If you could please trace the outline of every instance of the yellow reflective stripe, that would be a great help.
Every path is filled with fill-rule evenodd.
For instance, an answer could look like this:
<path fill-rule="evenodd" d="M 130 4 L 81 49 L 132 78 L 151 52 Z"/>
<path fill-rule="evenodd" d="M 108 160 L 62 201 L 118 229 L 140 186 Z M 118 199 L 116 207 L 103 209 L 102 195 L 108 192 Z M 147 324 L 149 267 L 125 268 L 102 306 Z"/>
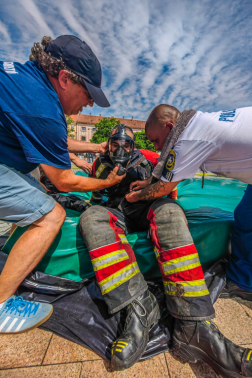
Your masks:
<path fill-rule="evenodd" d="M 125 234 L 119 234 L 117 235 L 121 238 L 127 239 Z"/>
<path fill-rule="evenodd" d="M 136 262 L 133 263 L 113 274 L 100 282 L 99 285 L 101 286 L 119 276 L 123 273 L 124 273 L 132 268 L 139 265 L 137 265 L 137 262 Z"/>
<path fill-rule="evenodd" d="M 118 345 L 121 344 L 128 345 L 128 343 L 126 342 L 120 341 L 119 340 Z"/>
<path fill-rule="evenodd" d="M 192 297 L 208 295 L 209 293 L 208 289 L 204 290 L 196 292 L 184 292 L 182 296 L 188 297 Z M 178 294 L 174 291 L 167 291 L 166 289 L 165 293 L 168 295 L 172 295 L 176 296 Z"/>
<path fill-rule="evenodd" d="M 103 295 L 111 291 L 125 282 L 131 278 L 135 275 L 141 271 L 138 269 L 137 268 L 134 272 L 129 275 L 128 275 L 124 278 L 113 285 L 112 285 L 106 289 L 101 292 Z"/>
<path fill-rule="evenodd" d="M 194 258 L 198 257 L 198 253 L 194 253 L 194 254 L 189 255 L 178 258 L 172 260 L 166 261 L 168 262 L 163 263 L 163 266 L 167 266 L 175 264 L 179 262 L 180 262 L 193 259 Z"/>
<path fill-rule="evenodd" d="M 122 243 L 128 243 L 128 241 L 125 235 L 123 234 L 118 234 L 118 235 L 120 238 Z"/>
<path fill-rule="evenodd" d="M 122 352 L 122 349 L 115 349 L 115 351 Z"/>
<path fill-rule="evenodd" d="M 106 167 L 105 165 L 101 164 L 100 165 L 95 173 L 97 178 L 99 178 L 99 177 L 103 171 Z"/>
<path fill-rule="evenodd" d="M 160 255 L 158 251 L 157 250 L 157 249 L 155 245 L 154 250 L 156 257 L 157 259 Z"/>
<path fill-rule="evenodd" d="M 187 287 L 194 286 L 203 285 L 205 284 L 205 280 L 203 278 L 202 280 L 188 281 L 181 281 L 177 282 L 171 281 L 164 281 L 164 285 L 166 286 L 171 285 L 176 286 L 178 284 L 184 286 L 189 286 Z"/>
<path fill-rule="evenodd" d="M 135 262 L 117 272 L 106 279 L 105 279 L 99 283 L 100 288 L 103 295 L 111 291 L 125 282 L 131 278 L 135 275 L 140 272 L 140 271 L 136 262 Z M 128 274 L 124 277 L 118 281 L 102 290 L 102 286 L 106 284 L 104 283 L 108 283 L 117 277 L 119 277 L 136 266 L 137 266 L 137 269 L 134 269 L 134 271 L 132 273 Z"/>
<path fill-rule="evenodd" d="M 247 356 L 246 360 L 249 361 L 252 351 L 251 349 Z"/>
<path fill-rule="evenodd" d="M 94 263 L 99 262 L 106 259 L 119 254 L 120 253 L 126 252 L 123 248 L 122 250 L 118 250 L 107 254 L 93 259 L 91 260 L 93 264 Z"/>
<path fill-rule="evenodd" d="M 169 275 L 174 273 L 183 271 L 192 269 L 196 267 L 201 266 L 200 262 L 197 262 L 186 266 L 184 266 L 168 271 L 164 271 L 165 275 Z"/>
<path fill-rule="evenodd" d="M 100 270 L 115 264 L 122 261 L 129 259 L 129 258 L 128 254 L 127 256 L 122 257 L 114 260 L 110 262 L 106 263 L 96 267 L 93 266 L 93 270 L 96 271 Z"/>

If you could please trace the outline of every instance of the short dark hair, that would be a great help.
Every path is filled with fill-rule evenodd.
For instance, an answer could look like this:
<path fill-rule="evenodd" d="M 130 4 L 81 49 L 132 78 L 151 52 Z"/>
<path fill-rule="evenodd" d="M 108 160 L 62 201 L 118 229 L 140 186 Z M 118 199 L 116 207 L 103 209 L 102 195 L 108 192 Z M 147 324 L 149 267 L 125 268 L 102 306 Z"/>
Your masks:
<path fill-rule="evenodd" d="M 170 105 L 165 104 L 161 104 L 157 106 L 151 111 L 151 112 L 146 122 L 145 129 L 146 133 L 149 128 L 154 126 L 157 125 L 161 125 L 165 124 L 169 122 L 175 123 L 180 114 L 179 110 L 176 108 Z"/>

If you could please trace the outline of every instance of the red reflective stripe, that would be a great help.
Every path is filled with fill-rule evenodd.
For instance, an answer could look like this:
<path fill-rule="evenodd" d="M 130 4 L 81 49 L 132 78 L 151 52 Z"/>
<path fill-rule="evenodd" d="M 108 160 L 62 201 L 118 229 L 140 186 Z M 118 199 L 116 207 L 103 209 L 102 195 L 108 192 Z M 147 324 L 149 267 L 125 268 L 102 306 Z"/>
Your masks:
<path fill-rule="evenodd" d="M 201 266 L 198 267 L 180 272 L 175 273 L 170 275 L 165 275 L 162 268 L 160 267 L 161 272 L 163 280 L 164 281 L 171 281 L 175 282 L 182 281 L 192 281 L 204 279 L 204 274 Z"/>
<path fill-rule="evenodd" d="M 114 215 L 112 213 L 108 212 L 109 216 L 110 214 L 110 219 L 109 224 L 110 226 L 113 230 L 115 234 L 116 240 L 116 241 L 120 241 L 120 237 L 118 236 L 119 232 L 120 234 L 124 234 L 124 231 L 114 223 L 116 222 L 118 218 Z"/>
<path fill-rule="evenodd" d="M 95 271 L 95 273 L 98 283 L 115 273 L 131 264 L 132 262 L 136 262 L 135 254 L 131 247 L 129 243 L 122 243 L 121 238 L 120 240 L 119 234 L 125 236 L 124 230 L 119 227 L 115 224 L 118 218 L 114 215 L 108 211 L 110 218 L 109 225 L 113 230 L 115 234 L 116 242 L 110 245 L 106 245 L 94 250 L 89 253 L 92 260 L 94 259 L 119 250 L 125 250 L 127 253 L 129 258 L 120 262 L 114 264 L 108 267 Z"/>
<path fill-rule="evenodd" d="M 169 193 L 168 197 L 171 199 L 177 200 L 177 188 L 176 188 L 171 192 Z"/>
<path fill-rule="evenodd" d="M 157 227 L 155 220 L 155 214 L 153 209 L 151 208 L 148 213 L 147 219 L 150 221 L 150 226 L 151 236 L 152 242 L 156 248 L 157 248 L 158 252 L 163 251 L 162 246 L 161 246 L 158 234 Z"/>
<path fill-rule="evenodd" d="M 194 244 L 191 244 L 191 245 L 179 247 L 174 249 L 162 252 L 160 252 L 160 255 L 159 260 L 162 262 L 170 261 L 171 260 L 182 257 L 197 253 L 197 252 L 196 248 Z"/>
<path fill-rule="evenodd" d="M 126 267 L 132 263 L 131 259 L 128 259 L 117 263 L 110 266 L 97 271 L 95 271 L 96 278 L 98 282 L 100 282 L 113 274 Z"/>
<path fill-rule="evenodd" d="M 131 262 L 136 262 L 136 259 L 135 254 L 129 243 L 123 243 L 120 245 L 122 245 L 121 249 L 125 249 L 126 253 L 127 252 Z"/>
<path fill-rule="evenodd" d="M 96 178 L 95 169 L 95 165 L 98 158 L 96 158 L 92 166 L 92 174 L 94 178 Z"/>
<path fill-rule="evenodd" d="M 92 260 L 99 257 L 103 256 L 107 254 L 121 249 L 125 249 L 121 242 L 116 242 L 110 245 L 104 246 L 103 246 L 99 248 L 89 252 L 90 256 Z"/>

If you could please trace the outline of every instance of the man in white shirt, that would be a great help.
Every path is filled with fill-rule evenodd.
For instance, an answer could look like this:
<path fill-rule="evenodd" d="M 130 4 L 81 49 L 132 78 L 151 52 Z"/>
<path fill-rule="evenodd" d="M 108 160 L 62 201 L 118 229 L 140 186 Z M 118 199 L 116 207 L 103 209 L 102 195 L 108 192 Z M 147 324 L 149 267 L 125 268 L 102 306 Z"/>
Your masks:
<path fill-rule="evenodd" d="M 174 107 L 163 104 L 154 108 L 147 120 L 145 129 L 148 139 L 153 143 L 156 150 L 161 150 L 161 156 L 158 164 L 152 173 L 152 177 L 144 182 L 137 181 L 131 184 L 131 193 L 125 196 L 128 202 L 135 202 L 142 200 L 153 200 L 168 195 L 182 180 L 193 178 L 199 168 L 230 178 L 236 179 L 249 184 L 242 200 L 235 211 L 235 218 L 234 231 L 232 237 L 232 252 L 227 270 L 228 283 L 223 292 L 222 297 L 231 297 L 238 296 L 252 300 L 252 185 L 252 107 L 209 113 L 197 112 L 192 109 L 181 113 Z"/>
<path fill-rule="evenodd" d="M 234 231 L 232 237 L 232 253 L 227 271 L 228 284 L 221 296 L 226 297 L 238 296 L 252 300 L 252 250 L 252 189 L 252 134 L 252 107 L 241 108 L 228 111 L 222 111 L 210 113 L 194 112 L 188 122 L 182 126 L 182 130 L 172 148 L 167 151 L 164 146 L 173 130 L 173 126 L 179 123 L 184 112 L 182 114 L 175 108 L 168 105 L 159 105 L 153 109 L 146 123 L 146 132 L 149 139 L 153 142 L 156 149 L 162 150 L 161 159 L 153 176 L 158 180 L 155 184 L 149 185 L 141 191 L 134 191 L 128 195 L 127 200 L 133 202 L 150 198 L 158 198 L 168 194 L 181 181 L 193 177 L 200 167 L 204 172 L 209 171 L 230 178 L 236 179 L 248 184 L 244 197 L 234 212 L 235 218 Z M 143 188 L 147 183 L 139 185 L 137 181 L 131 186 L 135 190 Z"/>

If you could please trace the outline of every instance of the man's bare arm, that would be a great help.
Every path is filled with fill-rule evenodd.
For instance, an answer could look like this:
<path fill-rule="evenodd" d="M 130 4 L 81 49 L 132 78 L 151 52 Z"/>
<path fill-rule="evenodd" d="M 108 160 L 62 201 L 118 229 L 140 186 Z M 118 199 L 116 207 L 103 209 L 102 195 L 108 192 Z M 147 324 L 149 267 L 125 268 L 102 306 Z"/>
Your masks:
<path fill-rule="evenodd" d="M 82 153 L 89 152 L 98 153 L 105 152 L 107 148 L 107 142 L 104 142 L 100 144 L 98 144 L 87 142 L 78 141 L 71 138 L 69 138 L 67 139 L 68 147 L 68 151 L 74 153 Z"/>
<path fill-rule="evenodd" d="M 60 191 L 67 192 L 87 192 L 92 191 L 101 190 L 114 185 L 120 182 L 126 175 L 120 176 L 117 175 L 118 167 L 114 168 L 114 169 L 105 180 L 100 179 L 92 178 L 74 175 L 71 169 L 62 169 L 56 168 L 52 166 L 41 164 L 42 168 L 47 176 L 51 181 Z"/>
<path fill-rule="evenodd" d="M 147 186 L 143 189 L 135 192 L 133 191 L 126 195 L 125 197 L 128 202 L 136 202 L 140 200 L 151 200 L 155 199 L 160 198 L 167 195 L 177 186 L 180 181 L 176 182 L 166 182 L 159 180 L 159 181 L 153 184 Z"/>

